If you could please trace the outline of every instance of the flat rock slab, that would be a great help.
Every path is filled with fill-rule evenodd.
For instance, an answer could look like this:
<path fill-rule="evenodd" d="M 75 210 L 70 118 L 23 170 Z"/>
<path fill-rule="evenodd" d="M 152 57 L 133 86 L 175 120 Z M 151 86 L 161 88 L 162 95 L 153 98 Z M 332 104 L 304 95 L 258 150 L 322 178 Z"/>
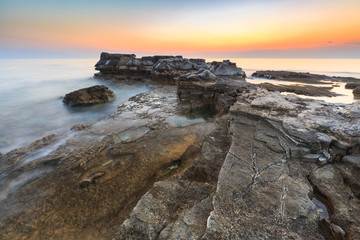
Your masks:
<path fill-rule="evenodd" d="M 285 81 L 289 81 L 306 83 L 313 84 L 332 84 L 324 81 L 350 82 L 359 83 L 360 83 L 360 79 L 349 77 L 341 77 L 329 76 L 325 75 L 313 74 L 306 72 L 300 72 L 280 71 L 257 71 L 251 75 L 254 77 L 259 77 L 263 78 L 280 80 Z"/>

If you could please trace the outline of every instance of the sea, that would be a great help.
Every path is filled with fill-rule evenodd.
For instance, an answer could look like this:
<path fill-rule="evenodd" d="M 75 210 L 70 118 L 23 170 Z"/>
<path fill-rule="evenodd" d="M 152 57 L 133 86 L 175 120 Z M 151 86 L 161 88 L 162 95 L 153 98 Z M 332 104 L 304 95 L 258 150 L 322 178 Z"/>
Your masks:
<path fill-rule="evenodd" d="M 126 101 L 132 96 L 150 90 L 146 83 L 131 84 L 105 81 L 93 77 L 95 72 L 94 66 L 98 59 L 0 59 L 0 153 L 5 153 L 17 148 L 25 146 L 38 139 L 51 134 L 62 134 L 76 124 L 91 124 L 115 112 L 118 105 Z M 360 59 L 283 59 L 235 58 L 230 60 L 234 62 L 246 72 L 248 81 L 253 83 L 270 82 L 277 83 L 270 80 L 250 78 L 252 73 L 258 70 L 282 70 L 314 73 L 335 76 L 353 77 L 360 78 Z M 62 103 L 62 98 L 65 94 L 78 89 L 92 86 L 98 84 L 105 85 L 115 92 L 116 97 L 114 101 L 110 103 L 91 106 L 71 108 Z M 351 90 L 344 89 L 345 84 L 339 84 L 332 90 L 344 96 L 329 98 L 316 97 L 322 100 L 335 103 L 351 103 L 358 100 L 353 98 Z M 223 59 L 210 58 L 206 61 L 220 61 Z M 294 84 L 282 82 L 280 84 Z"/>

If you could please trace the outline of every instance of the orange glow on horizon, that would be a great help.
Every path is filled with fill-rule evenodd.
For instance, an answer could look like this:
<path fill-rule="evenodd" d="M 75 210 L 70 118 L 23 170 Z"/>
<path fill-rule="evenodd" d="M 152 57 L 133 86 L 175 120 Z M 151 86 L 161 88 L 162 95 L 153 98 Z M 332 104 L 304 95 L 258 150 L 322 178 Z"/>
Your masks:
<path fill-rule="evenodd" d="M 335 46 L 348 46 L 348 42 L 360 42 L 360 19 L 358 15 L 360 4 L 354 1 L 347 6 L 333 2 L 329 3 L 328 9 L 321 5 L 314 5 L 310 8 L 300 7 L 295 11 L 283 11 L 280 15 L 275 11 L 263 11 L 258 14 L 252 12 L 246 17 L 236 15 L 228 9 L 229 13 L 220 13 L 216 9 L 209 13 L 189 12 L 189 16 L 165 14 L 164 16 L 156 16 L 156 13 L 150 13 L 152 17 L 143 16 L 139 18 L 116 16 L 104 18 L 70 15 L 63 18 L 52 18 L 48 15 L 50 20 L 45 21 L 42 16 L 32 16 L 30 19 L 27 15 L 9 16 L 12 27 L 6 27 L 5 23 L 0 23 L 0 27 L 6 30 L 6 38 L 0 36 L 0 42 L 10 45 L 54 48 L 89 49 L 109 51 L 167 52 L 182 53 L 211 52 L 227 52 L 259 50 L 317 48 Z M 191 21 L 192 14 L 196 15 L 196 20 Z M 243 13 L 248 13 L 246 8 Z"/>

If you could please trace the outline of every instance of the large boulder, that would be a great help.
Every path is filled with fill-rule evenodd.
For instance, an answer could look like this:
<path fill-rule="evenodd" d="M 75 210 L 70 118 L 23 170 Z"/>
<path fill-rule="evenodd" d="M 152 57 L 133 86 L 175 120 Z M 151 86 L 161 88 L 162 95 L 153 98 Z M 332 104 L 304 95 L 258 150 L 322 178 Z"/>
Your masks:
<path fill-rule="evenodd" d="M 70 106 L 92 105 L 93 104 L 104 103 L 112 101 L 114 97 L 115 96 L 113 91 L 102 85 L 96 85 L 91 87 L 87 88 L 80 89 L 67 94 L 65 96 L 63 100 L 64 103 L 69 105 Z"/>

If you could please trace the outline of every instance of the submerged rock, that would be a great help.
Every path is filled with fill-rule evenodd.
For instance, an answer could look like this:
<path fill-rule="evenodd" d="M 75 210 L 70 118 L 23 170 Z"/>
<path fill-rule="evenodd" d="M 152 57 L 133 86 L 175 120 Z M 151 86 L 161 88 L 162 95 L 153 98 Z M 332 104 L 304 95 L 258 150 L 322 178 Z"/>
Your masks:
<path fill-rule="evenodd" d="M 113 100 L 115 95 L 114 95 L 113 91 L 102 85 L 96 85 L 91 87 L 87 88 L 80 89 L 70 93 L 66 94 L 63 100 L 64 103 L 69 105 L 70 106 L 79 106 L 96 104 L 101 103 L 105 103 L 109 102 Z"/>

